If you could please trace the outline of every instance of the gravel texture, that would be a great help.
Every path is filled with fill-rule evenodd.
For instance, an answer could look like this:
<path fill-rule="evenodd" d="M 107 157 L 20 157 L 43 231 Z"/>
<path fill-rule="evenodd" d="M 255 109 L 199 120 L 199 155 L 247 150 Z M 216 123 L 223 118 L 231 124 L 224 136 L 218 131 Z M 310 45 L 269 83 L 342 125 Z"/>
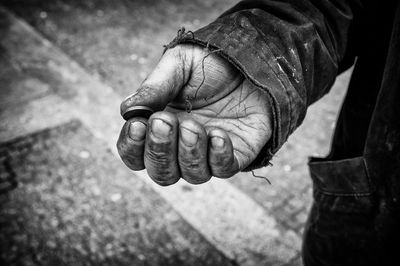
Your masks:
<path fill-rule="evenodd" d="M 1 162 L 9 164 L 8 168 L 0 168 L 2 176 L 14 174 L 18 183 L 17 188 L 0 196 L 0 265 L 7 265 L 233 265 L 190 226 L 152 190 L 140 180 L 134 180 L 129 172 L 102 143 L 95 139 L 79 122 L 74 121 L 57 128 L 46 130 L 0 146 Z"/>

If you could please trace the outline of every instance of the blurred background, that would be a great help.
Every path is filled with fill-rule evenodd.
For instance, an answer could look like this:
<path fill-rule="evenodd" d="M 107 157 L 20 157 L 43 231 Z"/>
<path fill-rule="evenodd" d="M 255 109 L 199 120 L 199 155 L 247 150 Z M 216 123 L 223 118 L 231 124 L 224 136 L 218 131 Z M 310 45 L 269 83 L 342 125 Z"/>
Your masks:
<path fill-rule="evenodd" d="M 182 181 L 171 187 L 159 187 L 151 182 L 144 171 L 132 172 L 123 165 L 114 147 L 123 121 L 119 115 L 119 103 L 126 96 L 133 93 L 159 60 L 164 45 L 171 41 L 180 27 L 193 30 L 212 22 L 217 16 L 237 2 L 233 0 L 201 0 L 190 1 L 176 0 L 144 1 L 124 0 L 106 1 L 82 0 L 78 1 L 0 0 L 0 265 L 302 265 L 300 255 L 302 231 L 312 199 L 311 184 L 306 165 L 308 156 L 327 154 L 335 119 L 347 86 L 349 71 L 339 76 L 330 93 L 310 108 L 305 122 L 292 136 L 272 161 L 273 166 L 257 170 L 255 174 L 268 177 L 272 184 L 246 173 L 241 173 L 228 180 L 213 179 L 206 184 L 195 186 Z"/>

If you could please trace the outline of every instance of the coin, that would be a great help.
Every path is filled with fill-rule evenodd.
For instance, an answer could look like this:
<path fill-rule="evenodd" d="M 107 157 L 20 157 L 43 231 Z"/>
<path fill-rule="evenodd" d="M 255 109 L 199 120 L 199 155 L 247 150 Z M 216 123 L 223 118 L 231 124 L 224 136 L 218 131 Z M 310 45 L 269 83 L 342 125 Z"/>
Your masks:
<path fill-rule="evenodd" d="M 154 112 L 150 107 L 144 106 L 134 106 L 126 109 L 122 116 L 125 120 L 128 120 L 135 117 L 140 117 L 148 119 Z"/>

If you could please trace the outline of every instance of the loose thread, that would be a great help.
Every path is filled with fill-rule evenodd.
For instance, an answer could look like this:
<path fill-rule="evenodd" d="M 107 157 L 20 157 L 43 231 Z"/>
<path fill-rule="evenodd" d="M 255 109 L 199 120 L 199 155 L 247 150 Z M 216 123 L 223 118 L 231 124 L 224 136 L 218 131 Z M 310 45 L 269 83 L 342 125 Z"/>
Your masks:
<path fill-rule="evenodd" d="M 251 170 L 251 172 L 253 176 L 253 177 L 260 178 L 266 180 L 269 184 L 270 186 L 271 184 L 270 180 L 266 177 L 257 175 L 254 173 L 254 170 Z"/>
<path fill-rule="evenodd" d="M 181 27 L 177 32 L 177 36 L 168 44 L 167 45 L 163 45 L 164 49 L 164 52 L 169 49 L 173 48 L 176 46 L 184 39 L 185 39 L 189 34 L 191 39 L 194 39 L 194 33 L 191 31 L 185 31 L 187 30 L 183 27 Z"/>

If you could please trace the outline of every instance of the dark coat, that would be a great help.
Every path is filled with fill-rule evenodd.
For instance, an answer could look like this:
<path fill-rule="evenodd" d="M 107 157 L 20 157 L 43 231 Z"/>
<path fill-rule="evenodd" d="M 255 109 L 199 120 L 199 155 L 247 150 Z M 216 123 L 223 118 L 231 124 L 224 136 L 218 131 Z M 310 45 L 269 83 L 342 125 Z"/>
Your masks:
<path fill-rule="evenodd" d="M 357 59 L 348 91 L 338 122 L 330 155 L 324 159 L 313 158 L 310 163 L 311 172 L 316 188 L 329 193 L 361 195 L 369 194 L 381 187 L 385 187 L 384 193 L 388 203 L 399 208 L 400 186 L 400 61 L 399 5 L 397 1 L 390 1 L 384 5 L 377 3 L 363 3 L 355 0 L 339 1 L 318 0 L 280 1 L 254 1 L 248 0 L 240 3 L 220 16 L 217 20 L 192 34 L 185 35 L 179 42 L 196 43 L 214 49 L 221 49 L 220 54 L 231 62 L 251 81 L 270 96 L 273 114 L 273 137 L 250 167 L 266 165 L 271 158 L 303 120 L 308 106 L 328 92 L 338 74 L 352 66 Z M 348 175 L 349 171 L 356 174 Z"/>
<path fill-rule="evenodd" d="M 330 154 L 325 158 L 311 158 L 309 165 L 314 187 L 314 202 L 305 232 L 304 259 L 307 265 L 377 265 L 398 257 L 397 243 L 400 236 L 400 1 L 314 0 L 279 1 L 267 0 L 262 1 L 248 0 L 240 3 L 220 16 L 216 21 L 192 34 L 186 34 L 178 42 L 199 44 L 212 50 L 221 49 L 218 53 L 238 68 L 245 77 L 269 95 L 273 116 L 273 137 L 249 168 L 264 166 L 303 120 L 308 106 L 328 92 L 338 74 L 355 64 L 347 94 L 337 124 Z"/>

